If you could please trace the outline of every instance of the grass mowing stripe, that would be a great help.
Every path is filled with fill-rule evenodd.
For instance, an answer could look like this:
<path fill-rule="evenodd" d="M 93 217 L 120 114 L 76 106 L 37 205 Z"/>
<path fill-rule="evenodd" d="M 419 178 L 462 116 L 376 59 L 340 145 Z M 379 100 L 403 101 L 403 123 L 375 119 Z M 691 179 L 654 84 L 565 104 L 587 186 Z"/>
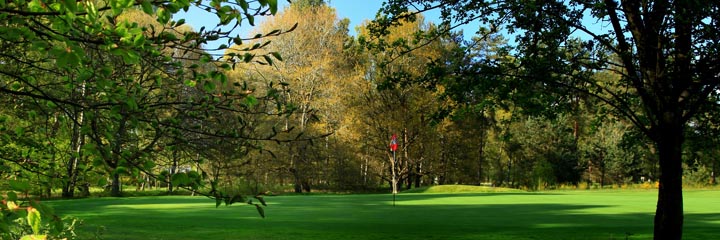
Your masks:
<path fill-rule="evenodd" d="M 60 214 L 66 214 L 85 219 L 85 224 L 79 229 L 81 239 L 89 239 L 98 226 L 105 226 L 104 239 L 626 239 L 650 239 L 657 192 L 650 190 L 627 190 L 623 191 L 554 191 L 538 193 L 512 192 L 445 194 L 403 193 L 398 195 L 397 207 L 393 207 L 391 194 L 349 195 L 305 195 L 268 197 L 267 218 L 261 219 L 253 207 L 241 204 L 228 207 L 215 208 L 214 201 L 200 197 L 155 197 L 90 199 L 55 201 L 51 203 Z M 685 239 L 720 239 L 720 191 L 685 191 Z"/>

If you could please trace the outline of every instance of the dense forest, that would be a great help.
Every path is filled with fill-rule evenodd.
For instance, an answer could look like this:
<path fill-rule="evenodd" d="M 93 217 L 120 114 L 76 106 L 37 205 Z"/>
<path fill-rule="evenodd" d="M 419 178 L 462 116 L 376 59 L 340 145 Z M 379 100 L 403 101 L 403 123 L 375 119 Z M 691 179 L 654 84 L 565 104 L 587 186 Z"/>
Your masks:
<path fill-rule="evenodd" d="M 351 36 L 349 20 L 341 18 L 331 6 L 319 0 L 299 0 L 280 10 L 275 1 L 239 1 L 234 9 L 228 2 L 84 1 L 51 2 L 34 0 L 0 3 L 0 171 L 1 187 L 38 197 L 80 197 L 95 194 L 121 196 L 127 192 L 163 188 L 169 193 L 182 189 L 220 199 L 239 194 L 327 191 L 354 192 L 387 191 L 396 177 L 396 188 L 408 189 L 431 185 L 464 184 L 510 187 L 531 190 L 566 188 L 592 189 L 638 185 L 657 188 L 661 179 L 662 138 L 652 134 L 669 131 L 651 108 L 665 103 L 648 104 L 648 95 L 630 80 L 623 52 L 559 30 L 556 36 L 538 36 L 517 29 L 535 27 L 532 21 L 517 23 L 512 35 L 488 25 L 473 33 L 456 32 L 449 22 L 433 23 L 425 20 L 420 11 L 389 4 L 382 10 L 389 18 L 364 21 Z M 698 37 L 692 75 L 707 80 L 705 87 L 678 95 L 703 104 L 684 110 L 681 147 L 682 185 L 694 187 L 716 185 L 720 162 L 720 117 L 718 113 L 718 5 L 707 8 L 710 17 L 697 20 L 715 30 Z M 216 14 L 220 23 L 216 29 L 193 29 L 171 15 L 193 6 Z M 254 24 L 257 35 L 248 39 L 230 35 L 235 23 Z M 207 41 L 224 41 L 218 49 L 207 49 Z M 398 149 L 390 152 L 390 137 L 396 134 Z M 275 14 L 255 22 L 254 17 Z"/>

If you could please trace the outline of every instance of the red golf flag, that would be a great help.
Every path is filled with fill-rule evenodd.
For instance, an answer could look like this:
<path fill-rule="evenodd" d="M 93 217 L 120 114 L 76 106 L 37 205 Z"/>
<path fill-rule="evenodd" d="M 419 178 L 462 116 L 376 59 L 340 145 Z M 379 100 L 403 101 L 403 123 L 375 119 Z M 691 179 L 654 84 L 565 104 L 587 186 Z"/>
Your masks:
<path fill-rule="evenodd" d="M 395 152 L 396 151 L 398 146 L 397 143 L 397 138 L 395 134 L 393 134 L 391 140 L 390 147 L 391 151 Z"/>

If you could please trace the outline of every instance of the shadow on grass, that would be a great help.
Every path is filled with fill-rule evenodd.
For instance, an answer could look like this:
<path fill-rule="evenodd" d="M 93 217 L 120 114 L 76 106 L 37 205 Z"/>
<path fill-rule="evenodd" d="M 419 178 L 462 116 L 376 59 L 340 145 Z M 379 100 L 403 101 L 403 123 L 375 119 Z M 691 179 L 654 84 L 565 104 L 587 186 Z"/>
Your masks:
<path fill-rule="evenodd" d="M 534 193 L 478 193 L 474 194 L 452 194 L 402 195 L 398 206 L 392 207 L 386 195 L 306 196 L 268 197 L 269 206 L 266 210 L 268 218 L 261 220 L 254 207 L 241 204 L 225 207 L 215 208 L 214 201 L 206 198 L 172 197 L 132 198 L 61 201 L 53 203 L 60 214 L 71 214 L 85 219 L 85 224 L 81 230 L 91 232 L 99 225 L 108 228 L 103 239 L 627 239 L 651 239 L 653 213 L 620 213 L 611 211 L 613 205 L 600 203 L 519 203 L 547 195 Z M 685 214 L 685 239 L 720 239 L 720 214 L 715 213 Z M 409 205 L 413 201 L 433 201 L 442 198 L 460 202 L 480 198 L 493 201 L 487 204 L 478 203 L 445 205 L 441 203 Z"/>

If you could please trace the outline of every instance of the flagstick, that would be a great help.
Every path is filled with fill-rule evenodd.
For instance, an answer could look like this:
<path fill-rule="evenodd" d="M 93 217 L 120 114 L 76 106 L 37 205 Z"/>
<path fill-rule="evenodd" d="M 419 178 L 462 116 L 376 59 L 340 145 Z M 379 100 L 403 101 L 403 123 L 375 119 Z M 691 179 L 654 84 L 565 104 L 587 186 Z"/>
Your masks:
<path fill-rule="evenodd" d="M 396 165 L 396 153 L 395 153 L 397 149 L 397 139 L 395 134 L 393 134 L 391 139 L 390 148 L 391 152 L 393 153 L 391 161 L 392 161 L 391 171 L 392 169 L 392 179 L 391 183 L 393 198 L 393 207 L 395 207 L 395 203 L 397 190 L 397 186 Z"/>
<path fill-rule="evenodd" d="M 396 188 L 397 184 L 396 181 L 397 181 L 393 175 L 393 180 L 394 180 L 392 184 L 395 186 L 392 186 L 393 190 L 393 207 L 395 207 L 396 197 Z M 395 161 L 396 163 L 395 155 L 395 151 L 391 151 L 393 152 L 393 171 L 395 171 Z"/>

